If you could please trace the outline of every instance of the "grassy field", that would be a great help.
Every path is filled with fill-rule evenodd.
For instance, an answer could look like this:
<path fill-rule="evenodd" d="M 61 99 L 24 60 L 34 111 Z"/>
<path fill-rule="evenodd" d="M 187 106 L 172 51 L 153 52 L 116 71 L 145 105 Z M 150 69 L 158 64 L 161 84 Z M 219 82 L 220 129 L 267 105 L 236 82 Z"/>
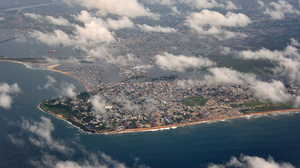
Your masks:
<path fill-rule="evenodd" d="M 68 119 L 69 120 L 71 116 L 71 110 L 68 108 L 64 106 L 55 105 L 53 106 L 48 106 L 44 103 L 42 103 L 40 107 L 44 110 L 46 111 L 50 111 L 56 114 L 62 115 L 63 117 Z"/>
<path fill-rule="evenodd" d="M 265 104 L 261 102 L 253 102 L 251 103 L 245 103 L 244 105 L 247 107 L 253 107 L 263 105 Z"/>
<path fill-rule="evenodd" d="M 253 111 L 259 112 L 260 111 L 267 111 L 274 110 L 285 109 L 289 109 L 293 108 L 293 105 L 289 103 L 280 103 L 276 104 L 269 102 L 271 103 L 266 103 L 266 104 L 262 102 L 253 102 L 251 103 L 245 103 L 244 106 L 253 109 Z"/>
<path fill-rule="evenodd" d="M 185 105 L 190 106 L 203 106 L 207 101 L 208 100 L 200 97 L 192 97 L 190 98 L 185 99 L 181 102 Z"/>

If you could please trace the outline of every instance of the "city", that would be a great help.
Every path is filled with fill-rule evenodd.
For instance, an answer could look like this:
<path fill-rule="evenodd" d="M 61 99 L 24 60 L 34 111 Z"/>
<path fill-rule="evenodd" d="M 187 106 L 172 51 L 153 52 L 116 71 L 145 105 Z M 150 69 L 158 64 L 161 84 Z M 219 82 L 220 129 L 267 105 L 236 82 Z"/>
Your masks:
<path fill-rule="evenodd" d="M 298 95 L 296 86 L 286 86 L 286 91 L 292 95 L 288 103 L 276 105 L 267 100 L 260 100 L 254 96 L 253 92 L 248 86 L 234 85 L 219 85 L 204 81 L 200 79 L 190 79 L 188 80 L 179 80 L 137 83 L 118 83 L 106 82 L 99 84 L 92 92 L 83 92 L 73 99 L 54 99 L 45 101 L 41 104 L 41 108 L 59 115 L 86 131 L 97 133 L 118 132 L 128 129 L 150 128 L 155 127 L 171 125 L 172 126 L 180 124 L 197 122 L 215 119 L 224 119 L 262 111 L 285 109 L 293 108 L 292 104 Z"/>

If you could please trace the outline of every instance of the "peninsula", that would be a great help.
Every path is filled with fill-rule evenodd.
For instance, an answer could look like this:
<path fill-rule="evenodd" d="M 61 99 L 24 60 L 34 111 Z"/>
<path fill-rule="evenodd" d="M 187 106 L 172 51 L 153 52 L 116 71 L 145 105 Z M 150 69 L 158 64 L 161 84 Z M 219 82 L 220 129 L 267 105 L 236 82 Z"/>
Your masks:
<path fill-rule="evenodd" d="M 254 96 L 253 92 L 248 86 L 234 85 L 226 85 L 206 83 L 200 82 L 201 79 L 187 80 L 177 80 L 169 81 L 135 83 L 120 83 L 102 82 L 95 90 L 80 93 L 76 98 L 59 98 L 44 101 L 38 106 L 43 110 L 68 121 L 86 131 L 94 133 L 111 133 L 126 132 L 143 131 L 159 129 L 164 129 L 198 123 L 243 117 L 251 115 L 260 115 L 272 113 L 279 113 L 300 111 L 300 109 L 294 109 L 292 103 L 296 97 L 298 88 L 297 86 L 286 86 L 286 91 L 292 95 L 290 102 L 275 104 L 267 100 L 261 100 Z M 184 88 L 182 83 L 185 83 Z"/>

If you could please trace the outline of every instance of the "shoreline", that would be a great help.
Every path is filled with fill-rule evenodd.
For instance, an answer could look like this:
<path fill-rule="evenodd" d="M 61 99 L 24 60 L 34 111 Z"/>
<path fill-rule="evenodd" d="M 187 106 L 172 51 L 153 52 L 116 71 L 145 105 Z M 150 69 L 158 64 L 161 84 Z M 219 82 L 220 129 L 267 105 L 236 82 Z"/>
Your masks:
<path fill-rule="evenodd" d="M 50 111 L 47 111 L 43 109 L 40 107 L 41 103 L 38 106 L 39 109 L 47 113 L 51 114 L 60 119 L 62 119 L 66 121 L 73 126 L 78 128 L 84 132 L 86 133 L 101 134 L 117 134 L 124 133 L 143 132 L 150 131 L 175 129 L 178 127 L 190 125 L 199 124 L 203 123 L 219 121 L 223 120 L 241 118 L 251 116 L 260 116 L 268 114 L 274 114 L 296 112 L 300 112 L 300 109 L 287 109 L 268 111 L 255 113 L 237 116 L 227 117 L 225 118 L 211 119 L 186 123 L 169 125 L 160 126 L 148 128 L 126 129 L 128 130 L 118 131 L 119 132 L 115 131 L 102 132 L 93 130 L 89 130 L 87 131 L 73 124 L 61 115 L 56 114 Z"/>
<path fill-rule="evenodd" d="M 66 118 L 62 117 L 62 115 L 60 115 L 53 113 L 53 112 L 42 109 L 41 106 L 42 103 L 41 102 L 38 106 L 38 109 L 42 111 L 53 115 L 54 116 L 58 118 L 66 121 L 69 122 Z M 71 123 L 70 122 L 70 124 L 71 124 Z M 73 125 L 73 124 L 72 123 L 72 125 Z"/>
<path fill-rule="evenodd" d="M 88 85 L 85 85 L 84 81 L 75 76 L 74 76 L 70 74 L 68 73 L 70 72 L 64 72 L 59 70 L 53 69 L 56 67 L 60 65 L 61 64 L 57 64 L 53 65 L 48 65 L 47 68 L 48 69 L 52 71 L 53 71 L 67 75 L 76 79 L 82 82 L 82 83 L 87 90 L 88 92 L 93 91 L 86 86 Z"/>
<path fill-rule="evenodd" d="M 122 131 L 117 132 L 117 131 L 106 132 L 103 134 L 108 134 L 123 133 L 138 132 L 155 130 L 164 129 L 175 127 L 177 128 L 178 127 L 182 126 L 198 124 L 203 123 L 218 121 L 230 119 L 242 118 L 243 117 L 260 115 L 273 114 L 283 113 L 296 112 L 300 112 L 300 109 L 285 109 L 281 110 L 277 110 L 267 111 L 255 113 L 243 115 L 237 116 L 228 117 L 224 118 L 212 119 L 200 121 L 191 122 L 187 123 L 177 124 L 161 126 L 148 128 L 129 129 Z"/>
<path fill-rule="evenodd" d="M 67 72 L 64 72 L 59 70 L 53 69 L 56 67 L 60 65 L 60 64 L 51 65 L 40 63 L 34 63 L 26 62 L 11 60 L 0 59 L 0 61 L 5 62 L 10 62 L 17 63 L 25 65 L 25 64 L 40 65 L 49 65 L 45 67 L 48 68 L 46 69 L 53 71 L 67 75 L 76 79 L 82 82 L 82 83 L 86 89 L 87 91 L 88 92 L 93 91 L 87 87 L 84 82 L 84 81 L 72 75 Z"/>
<path fill-rule="evenodd" d="M 25 64 L 38 65 L 48 65 L 43 63 L 38 63 L 24 62 L 20 61 L 10 60 L 0 59 L 0 61 L 5 62 L 10 62 L 17 63 L 25 65 Z"/>

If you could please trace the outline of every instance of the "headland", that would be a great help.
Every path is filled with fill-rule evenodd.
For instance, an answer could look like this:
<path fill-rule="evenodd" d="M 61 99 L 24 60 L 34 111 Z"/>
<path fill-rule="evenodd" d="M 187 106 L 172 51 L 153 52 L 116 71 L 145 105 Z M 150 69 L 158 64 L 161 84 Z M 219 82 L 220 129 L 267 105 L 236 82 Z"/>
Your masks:
<path fill-rule="evenodd" d="M 247 86 L 239 85 L 225 85 L 206 83 L 202 83 L 196 79 L 193 81 L 188 81 L 194 84 L 187 87 L 182 87 L 181 83 L 185 83 L 186 80 L 173 80 L 154 82 L 131 83 L 117 82 L 103 82 L 90 92 L 83 92 L 73 98 L 59 98 L 46 100 L 41 103 L 41 108 L 48 111 L 61 115 L 74 125 L 78 126 L 84 130 L 95 133 L 110 133 L 123 132 L 142 131 L 167 128 L 220 120 L 242 117 L 250 115 L 261 115 L 269 113 L 278 113 L 296 111 L 300 109 L 295 109 L 293 104 L 294 100 L 297 96 L 297 92 L 293 92 L 299 87 L 286 85 L 286 92 L 290 92 L 292 96 L 289 102 L 281 103 L 274 103 L 269 100 L 262 100 L 255 96 L 252 89 Z"/>
<path fill-rule="evenodd" d="M 80 125 L 81 124 L 77 123 L 79 121 L 70 120 L 64 117 L 62 116 L 64 115 L 54 113 L 54 112 L 47 110 L 41 106 L 42 102 L 39 106 L 39 108 L 43 111 L 51 114 L 59 118 L 67 121 L 71 124 L 81 129 L 86 132 L 101 134 L 110 134 L 125 133 L 138 132 L 153 131 L 160 130 L 169 129 L 173 128 L 174 129 L 178 127 L 190 125 L 205 123 L 210 122 L 215 122 L 223 120 L 233 119 L 246 117 L 253 116 L 263 115 L 272 114 L 281 114 L 295 112 L 300 112 L 300 109 L 285 109 L 269 111 L 266 111 L 254 113 L 243 115 L 229 117 L 212 119 L 205 119 L 201 121 L 189 122 L 187 123 L 175 124 L 146 128 L 127 129 L 118 131 L 105 131 L 107 132 L 100 131 L 96 131 Z"/>

